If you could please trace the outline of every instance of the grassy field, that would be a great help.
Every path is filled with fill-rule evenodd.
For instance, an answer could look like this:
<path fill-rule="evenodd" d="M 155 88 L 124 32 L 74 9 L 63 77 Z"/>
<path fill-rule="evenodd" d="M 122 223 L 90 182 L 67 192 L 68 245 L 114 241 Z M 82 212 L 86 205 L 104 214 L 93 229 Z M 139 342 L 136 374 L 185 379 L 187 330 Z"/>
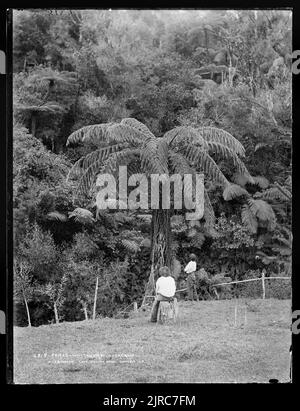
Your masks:
<path fill-rule="evenodd" d="M 99 319 L 94 322 L 87 321 L 46 325 L 31 329 L 14 327 L 14 382 L 18 384 L 96 383 L 118 382 L 127 383 L 222 382 L 267 382 L 273 377 L 284 383 L 289 380 L 289 349 L 291 341 L 290 326 L 290 301 L 284 300 L 267 299 L 265 300 L 239 300 L 237 322 L 235 326 L 235 300 L 188 302 L 179 302 L 180 316 L 176 324 L 160 325 L 148 322 L 149 313 L 141 312 L 126 319 Z"/>

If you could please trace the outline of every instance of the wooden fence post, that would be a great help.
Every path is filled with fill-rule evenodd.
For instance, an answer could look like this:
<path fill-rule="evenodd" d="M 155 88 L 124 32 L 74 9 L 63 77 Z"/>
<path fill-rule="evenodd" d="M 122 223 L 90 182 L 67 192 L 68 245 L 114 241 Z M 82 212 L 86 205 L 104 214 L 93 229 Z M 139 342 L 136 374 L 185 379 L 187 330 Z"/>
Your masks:
<path fill-rule="evenodd" d="M 53 305 L 55 317 L 55 321 L 57 325 L 59 322 L 59 318 L 58 314 L 57 305 L 55 301 L 53 304 Z"/>
<path fill-rule="evenodd" d="M 134 312 L 137 312 L 138 311 L 138 307 L 137 302 L 134 302 L 133 304 Z"/>
<path fill-rule="evenodd" d="M 96 316 L 96 305 L 97 301 L 98 285 L 98 275 L 96 279 L 95 293 L 94 298 L 93 313 L 93 320 L 95 320 Z"/>
<path fill-rule="evenodd" d="M 235 303 L 234 318 L 234 325 L 236 328 L 237 324 L 237 316 L 238 310 L 237 299 L 235 299 Z"/>
<path fill-rule="evenodd" d="M 262 288 L 263 294 L 262 298 L 265 299 L 265 274 L 266 273 L 262 272 L 262 278 L 261 276 L 262 280 Z"/>

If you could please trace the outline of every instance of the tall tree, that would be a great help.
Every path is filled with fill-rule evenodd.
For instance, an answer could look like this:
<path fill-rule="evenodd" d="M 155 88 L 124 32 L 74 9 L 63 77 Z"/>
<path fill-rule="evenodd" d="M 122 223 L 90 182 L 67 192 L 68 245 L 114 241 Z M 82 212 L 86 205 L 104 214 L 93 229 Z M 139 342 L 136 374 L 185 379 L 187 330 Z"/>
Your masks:
<path fill-rule="evenodd" d="M 67 140 L 67 144 L 84 143 L 92 143 L 101 147 L 78 160 L 73 167 L 73 171 L 82 172 L 78 188 L 80 192 L 89 192 L 95 181 L 95 177 L 101 172 L 111 173 L 118 177 L 116 172 L 119 165 L 126 165 L 134 172 L 143 172 L 148 177 L 152 174 L 170 174 L 175 173 L 181 175 L 202 172 L 207 180 L 213 180 L 224 188 L 223 194 L 225 201 L 241 195 L 248 195 L 247 191 L 237 185 L 230 183 L 216 163 L 212 156 L 216 155 L 220 158 L 231 160 L 238 171 L 242 174 L 252 183 L 253 179 L 247 170 L 240 157 L 244 156 L 244 149 L 240 142 L 226 131 L 211 127 L 177 127 L 165 133 L 163 137 L 158 138 L 143 124 L 133 118 L 125 118 L 119 123 L 112 123 L 98 124 L 84 127 L 71 134 Z M 147 288 L 152 293 L 154 286 L 154 274 L 157 268 L 162 265 L 171 265 L 172 256 L 171 249 L 171 235 L 170 222 L 171 210 L 163 209 L 161 201 L 157 208 L 152 210 L 152 237 L 151 272 Z M 214 219 L 214 212 L 208 195 L 206 191 L 204 201 L 205 205 L 204 216 L 206 226 L 212 226 Z"/>

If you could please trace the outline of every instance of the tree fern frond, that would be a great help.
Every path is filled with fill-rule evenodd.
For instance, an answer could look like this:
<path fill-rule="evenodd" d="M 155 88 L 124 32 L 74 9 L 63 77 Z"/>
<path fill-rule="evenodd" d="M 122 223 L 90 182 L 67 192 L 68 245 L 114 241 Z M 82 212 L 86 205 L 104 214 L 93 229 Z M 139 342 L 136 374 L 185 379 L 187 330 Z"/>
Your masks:
<path fill-rule="evenodd" d="M 248 204 L 251 211 L 259 220 L 266 222 L 272 222 L 276 220 L 276 218 L 273 210 L 270 204 L 269 204 L 263 200 L 250 198 L 249 200 L 248 198 Z"/>
<path fill-rule="evenodd" d="M 108 214 L 107 213 L 107 209 L 111 209 L 116 210 L 120 208 L 125 209 L 127 205 L 127 203 L 119 199 L 107 198 L 104 203 L 100 202 L 98 202 L 98 198 L 95 203 L 95 204 L 97 208 L 96 213 L 96 219 L 98 220 L 103 219 L 110 222 L 111 225 L 116 225 L 117 222 L 114 216 L 112 217 Z"/>
<path fill-rule="evenodd" d="M 88 210 L 81 208 L 76 208 L 73 212 L 69 213 L 69 218 L 74 218 L 76 222 L 77 221 L 83 224 L 91 223 L 95 222 L 95 220 L 92 213 Z"/>
<path fill-rule="evenodd" d="M 200 231 L 196 231 L 196 232 L 192 239 L 191 244 L 192 246 L 197 248 L 201 248 L 204 243 L 206 238 L 203 232 Z"/>
<path fill-rule="evenodd" d="M 271 144 L 263 143 L 259 143 L 257 144 L 256 144 L 254 148 L 254 152 L 258 152 L 256 151 L 266 148 L 271 148 L 272 146 Z"/>
<path fill-rule="evenodd" d="M 197 130 L 201 135 L 205 141 L 210 142 L 208 141 L 213 142 L 220 143 L 224 145 L 231 149 L 237 154 L 243 157 L 245 156 L 245 150 L 242 144 L 234 137 L 229 133 L 224 130 L 213 127 L 199 127 L 201 128 L 197 128 Z"/>
<path fill-rule="evenodd" d="M 248 178 L 244 175 L 243 174 L 235 173 L 232 177 L 232 181 L 236 184 L 240 186 L 245 187 L 245 185 L 249 182 Z"/>
<path fill-rule="evenodd" d="M 141 147 L 141 167 L 144 172 L 159 174 L 164 172 L 166 170 L 163 166 L 161 162 L 161 159 L 158 153 L 158 142 L 156 138 L 148 137 L 144 142 L 142 146 Z"/>
<path fill-rule="evenodd" d="M 290 239 L 286 239 L 281 237 L 277 237 L 276 240 L 282 243 L 283 245 L 284 243 L 287 247 L 291 247 L 291 241 Z"/>
<path fill-rule="evenodd" d="M 122 120 L 120 124 L 128 125 L 129 126 L 144 134 L 145 134 L 145 136 L 153 138 L 154 137 L 156 137 L 153 134 L 146 125 L 140 122 L 134 118 L 126 118 Z"/>
<path fill-rule="evenodd" d="M 88 192 L 97 174 L 101 171 L 107 173 L 114 173 L 117 169 L 117 165 L 125 165 L 131 161 L 139 155 L 139 150 L 127 148 L 127 149 L 112 153 L 110 155 L 107 159 L 103 161 L 102 159 L 94 161 L 86 170 L 79 182 L 78 191 L 84 193 Z"/>
<path fill-rule="evenodd" d="M 254 184 L 259 186 L 260 188 L 265 189 L 269 186 L 269 182 L 268 179 L 262 176 L 255 176 L 254 178 L 253 176 Z"/>
<path fill-rule="evenodd" d="M 159 138 L 157 144 L 157 149 L 158 155 L 160 162 L 161 169 L 163 170 L 163 173 L 168 173 L 168 145 L 165 139 L 161 138 Z"/>
<path fill-rule="evenodd" d="M 54 211 L 47 214 L 46 217 L 49 220 L 55 221 L 66 222 L 67 220 L 67 216 L 57 211 Z"/>
<path fill-rule="evenodd" d="M 257 194 L 257 197 L 259 197 L 265 200 L 270 201 L 277 201 L 275 200 L 284 201 L 289 201 L 291 200 L 290 193 L 282 190 L 279 190 L 278 187 L 275 186 L 265 190 L 264 192 L 260 193 Z"/>
<path fill-rule="evenodd" d="M 205 177 L 213 180 L 219 183 L 223 186 L 226 186 L 230 183 L 221 171 L 216 163 L 210 156 L 207 151 L 200 148 L 194 146 L 191 144 L 186 147 L 186 157 L 190 163 L 200 168 L 204 173 Z"/>
<path fill-rule="evenodd" d="M 251 233 L 255 234 L 257 233 L 258 223 L 256 216 L 254 215 L 247 204 L 245 204 L 242 209 L 241 216 L 243 224 L 246 226 Z"/>
<path fill-rule="evenodd" d="M 163 139 L 165 139 L 170 147 L 176 147 L 181 143 L 185 144 L 188 143 L 193 143 L 204 148 L 208 148 L 207 143 L 203 138 L 202 136 L 195 128 L 191 127 L 182 126 L 178 126 L 169 131 L 164 134 Z"/>
<path fill-rule="evenodd" d="M 292 236 L 293 238 L 291 230 L 289 228 L 282 226 L 280 228 L 280 231 L 284 233 L 284 235 L 290 239 L 291 242 L 292 240 Z"/>
<path fill-rule="evenodd" d="M 284 185 L 285 183 L 285 187 L 289 190 L 291 191 L 292 189 L 292 178 L 290 174 L 286 179 Z"/>
<path fill-rule="evenodd" d="M 289 247 L 279 246 L 275 246 L 277 247 L 272 247 L 272 250 L 279 253 L 281 256 L 286 257 L 290 256 L 292 255 L 292 251 Z"/>
<path fill-rule="evenodd" d="M 49 101 L 44 104 L 40 105 L 29 105 L 17 103 L 14 104 L 14 110 L 17 111 L 23 112 L 44 113 L 49 113 L 53 114 L 58 113 L 63 113 L 66 109 L 61 105 L 55 102 L 51 102 Z"/>
<path fill-rule="evenodd" d="M 81 157 L 80 159 L 75 162 L 69 171 L 66 178 L 66 181 L 69 181 L 71 177 L 76 176 L 82 175 L 82 164 L 85 158 L 86 157 Z"/>
<path fill-rule="evenodd" d="M 110 138 L 108 130 L 114 123 L 103 123 L 101 124 L 96 124 L 83 127 L 73 132 L 68 138 L 66 144 L 68 146 L 71 144 L 76 144 L 80 142 L 89 143 L 99 144 L 101 142 L 109 142 Z"/>
<path fill-rule="evenodd" d="M 117 143 L 122 143 L 126 142 L 132 145 L 140 145 L 148 138 L 152 138 L 154 137 L 149 137 L 141 131 L 136 128 L 131 126 L 127 124 L 118 123 L 114 123 L 116 124 L 111 125 L 108 130 L 110 136 L 110 140 Z"/>
<path fill-rule="evenodd" d="M 276 188 L 281 192 L 287 201 L 291 201 L 292 199 L 292 190 L 291 181 L 287 179 L 286 184 L 287 185 L 283 186 L 279 185 L 276 181 L 275 184 Z"/>
<path fill-rule="evenodd" d="M 97 163 L 97 167 L 113 153 L 120 151 L 126 147 L 126 143 L 122 144 L 117 144 L 101 148 L 94 151 L 81 158 L 74 164 L 69 172 L 67 177 L 67 181 L 72 177 L 70 176 L 82 175 L 82 173 L 90 167 L 93 163 Z"/>
<path fill-rule="evenodd" d="M 186 174 L 192 174 L 195 172 L 194 171 L 191 167 L 185 156 L 184 156 L 180 153 L 170 149 L 168 154 L 171 166 L 173 171 L 177 174 L 183 175 Z"/>
<path fill-rule="evenodd" d="M 204 217 L 205 221 L 204 226 L 210 234 L 214 229 L 215 219 L 215 215 L 214 210 L 209 197 L 207 190 L 204 190 Z"/>
<path fill-rule="evenodd" d="M 118 167 L 121 166 L 130 166 L 131 162 L 135 161 L 135 160 L 139 159 L 140 154 L 140 150 L 138 149 L 134 149 L 128 148 L 121 151 L 112 154 L 102 163 L 101 172 L 106 173 L 116 174 L 117 177 L 118 175 Z"/>
<path fill-rule="evenodd" d="M 125 143 L 123 144 L 116 144 L 98 149 L 86 155 L 83 160 L 81 167 L 85 170 L 86 169 L 92 164 L 97 161 L 98 162 L 100 162 L 106 159 L 112 154 L 120 151 L 126 148 L 127 144 Z"/>
<path fill-rule="evenodd" d="M 138 155 L 136 155 L 136 157 L 129 163 L 127 165 L 128 179 L 131 175 L 135 174 L 139 174 L 141 172 L 141 168 L 140 159 Z"/>
<path fill-rule="evenodd" d="M 128 252 L 133 253 L 138 253 L 136 252 L 140 251 L 140 246 L 135 241 L 127 239 L 121 239 L 120 241 L 122 245 Z"/>
<path fill-rule="evenodd" d="M 229 201 L 237 197 L 244 196 L 245 196 L 249 197 L 249 193 L 243 188 L 238 185 L 234 184 L 228 184 L 225 188 L 223 192 L 223 197 L 225 201 Z"/>
<path fill-rule="evenodd" d="M 235 151 L 223 144 L 215 141 L 208 141 L 209 151 L 210 152 L 222 157 L 227 160 L 231 160 L 236 168 L 238 173 L 246 178 L 248 182 L 254 184 L 255 182 L 253 177 L 252 177 L 244 164 L 239 158 Z"/>

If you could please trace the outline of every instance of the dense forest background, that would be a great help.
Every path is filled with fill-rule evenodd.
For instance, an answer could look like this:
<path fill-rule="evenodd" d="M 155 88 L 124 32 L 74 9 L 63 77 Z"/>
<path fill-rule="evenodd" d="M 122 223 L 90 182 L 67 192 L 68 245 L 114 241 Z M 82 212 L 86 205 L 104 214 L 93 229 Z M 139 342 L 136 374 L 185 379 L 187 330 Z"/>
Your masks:
<path fill-rule="evenodd" d="M 212 181 L 206 181 L 214 212 L 210 227 L 203 221 L 191 227 L 180 215 L 171 218 L 174 275 L 179 285 L 184 287 L 180 266 L 186 263 L 190 251 L 197 255 L 199 268 L 205 268 L 209 280 L 227 276 L 233 279 L 243 279 L 259 275 L 262 268 L 267 269 L 267 275 L 291 275 L 291 129 L 292 125 L 291 52 L 291 12 L 278 10 L 258 11 L 151 10 L 25 10 L 13 12 L 13 99 L 14 105 L 13 182 L 16 323 L 37 325 L 60 320 L 72 321 L 91 317 L 94 306 L 95 283 L 98 287 L 96 315 L 113 316 L 134 301 L 141 303 L 149 275 L 151 215 L 121 211 L 96 213 L 95 197 L 76 195 L 77 178 L 67 179 L 70 168 L 80 157 L 94 148 L 83 146 L 66 146 L 67 137 L 74 131 L 86 125 L 113 122 L 132 117 L 142 122 L 158 137 L 176 126 L 214 126 L 228 131 L 242 143 L 246 151 L 245 163 L 254 180 L 251 184 L 235 171 L 233 166 L 223 161 L 219 163 L 223 173 L 252 197 L 247 202 L 242 195 L 224 199 L 220 187 Z M 206 292 L 203 298 L 215 298 L 213 293 Z"/>

